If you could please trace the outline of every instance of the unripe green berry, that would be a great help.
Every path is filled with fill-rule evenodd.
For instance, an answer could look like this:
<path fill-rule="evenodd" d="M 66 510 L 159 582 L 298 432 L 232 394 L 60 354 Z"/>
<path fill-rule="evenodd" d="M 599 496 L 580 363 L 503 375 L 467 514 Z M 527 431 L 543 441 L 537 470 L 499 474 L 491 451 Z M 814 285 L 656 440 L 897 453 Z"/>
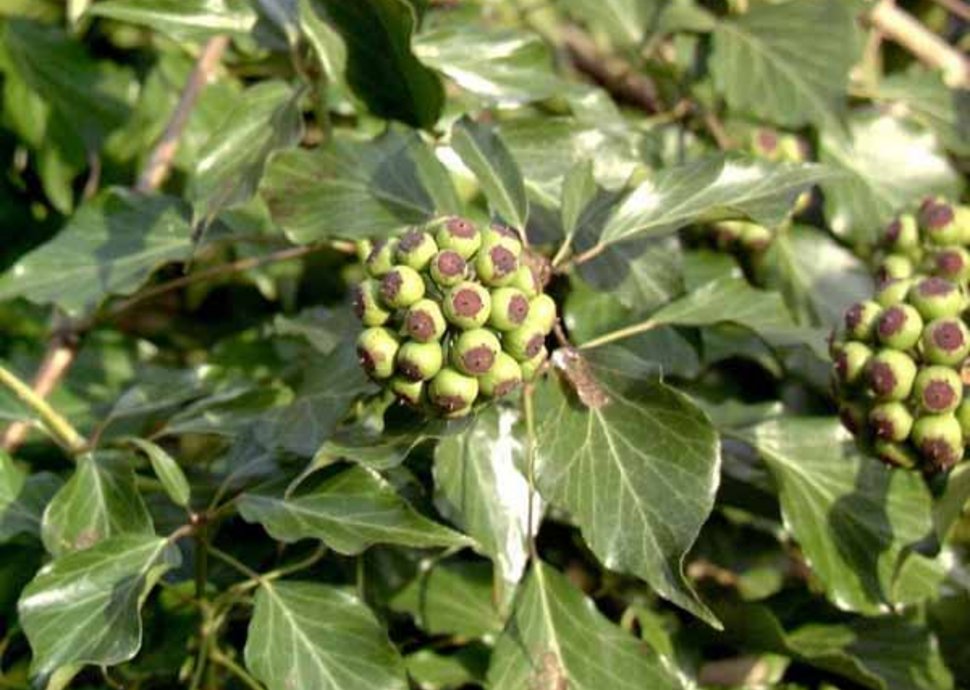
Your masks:
<path fill-rule="evenodd" d="M 885 230 L 884 237 L 884 244 L 890 251 L 908 254 L 912 250 L 917 248 L 920 243 L 919 229 L 915 217 L 910 214 L 902 214 L 889 223 Z"/>
<path fill-rule="evenodd" d="M 440 343 L 435 341 L 427 342 L 407 341 L 400 346 L 396 358 L 396 367 L 401 376 L 411 381 L 429 380 L 441 370 L 443 362 L 443 353 Z"/>
<path fill-rule="evenodd" d="M 444 288 L 456 285 L 466 279 L 468 270 L 466 261 L 457 251 L 450 249 L 439 251 L 430 261 L 430 274 L 435 283 L 440 287 Z"/>
<path fill-rule="evenodd" d="M 436 234 L 436 240 L 438 247 L 442 250 L 446 249 L 455 251 L 463 258 L 467 260 L 477 252 L 482 242 L 481 234 L 472 222 L 464 218 L 454 217 L 445 221 Z"/>
<path fill-rule="evenodd" d="M 742 237 L 743 227 L 743 221 L 725 220 L 714 224 L 710 227 L 713 233 L 715 245 L 722 250 L 732 250 Z"/>
<path fill-rule="evenodd" d="M 835 368 L 840 383 L 851 386 L 859 382 L 864 374 L 869 361 L 872 356 L 872 352 L 869 347 L 864 344 L 854 341 L 850 341 L 841 346 L 834 356 Z"/>
<path fill-rule="evenodd" d="M 951 366 L 959 366 L 970 352 L 970 334 L 962 320 L 956 317 L 943 317 L 932 321 L 925 326 L 921 339 L 922 354 L 927 362 Z"/>
<path fill-rule="evenodd" d="M 502 346 L 495 334 L 491 331 L 483 328 L 465 330 L 456 338 L 451 347 L 451 360 L 454 367 L 463 373 L 469 375 L 480 376 L 490 371 Z"/>
<path fill-rule="evenodd" d="M 391 331 L 382 327 L 371 327 L 362 331 L 357 340 L 357 353 L 360 364 L 369 375 L 376 379 L 385 379 L 390 377 L 394 372 L 395 357 L 399 348 L 399 343 Z"/>
<path fill-rule="evenodd" d="M 499 331 L 506 331 L 519 327 L 530 314 L 530 302 L 523 292 L 515 288 L 509 287 L 503 287 L 491 291 L 491 311 L 488 324 Z"/>
<path fill-rule="evenodd" d="M 799 163 L 808 160 L 810 153 L 809 147 L 805 141 L 797 135 L 791 134 L 783 134 L 779 142 L 781 159 L 786 161 Z"/>
<path fill-rule="evenodd" d="M 480 392 L 486 396 L 496 398 L 505 396 L 521 384 L 523 380 L 522 370 L 518 362 L 504 352 L 499 352 L 490 371 L 479 378 Z"/>
<path fill-rule="evenodd" d="M 956 284 L 946 279 L 934 276 L 921 279 L 916 282 L 909 291 L 907 299 L 925 319 L 929 320 L 949 316 L 955 316 L 961 313 L 966 305 L 966 296 Z"/>
<path fill-rule="evenodd" d="M 526 361 L 518 362 L 522 372 L 523 381 L 532 381 L 548 359 L 549 354 L 547 349 L 544 346 L 537 355 Z"/>
<path fill-rule="evenodd" d="M 385 324 L 391 316 L 391 312 L 384 308 L 380 301 L 379 292 L 379 282 L 373 279 L 366 279 L 353 288 L 353 308 L 356 315 L 365 326 L 379 326 Z"/>
<path fill-rule="evenodd" d="M 961 244 L 970 245 L 970 206 L 960 205 L 955 207 L 954 211 L 955 215 L 955 222 L 958 227 L 961 239 Z"/>
<path fill-rule="evenodd" d="M 904 302 L 911 288 L 917 280 L 913 278 L 906 278 L 904 279 L 891 279 L 880 284 L 879 288 L 875 295 L 875 301 L 883 307 L 887 307 Z"/>
<path fill-rule="evenodd" d="M 845 400 L 840 403 L 838 416 L 844 428 L 854 435 L 862 433 L 865 429 L 868 412 L 868 408 L 862 401 L 854 400 Z"/>
<path fill-rule="evenodd" d="M 876 271 L 877 278 L 882 282 L 888 280 L 893 279 L 910 278 L 915 272 L 915 267 L 913 261 L 907 256 L 903 254 L 889 254 L 882 259 L 879 264 Z"/>
<path fill-rule="evenodd" d="M 875 437 L 887 441 L 902 442 L 908 438 L 914 421 L 913 417 L 907 408 L 902 402 L 895 401 L 878 404 L 871 409 L 868 416 L 869 423 Z"/>
<path fill-rule="evenodd" d="M 873 448 L 877 456 L 885 463 L 901 468 L 908 469 L 916 467 L 919 462 L 919 459 L 911 447 L 906 443 L 878 440 L 874 443 Z"/>
<path fill-rule="evenodd" d="M 920 338 L 923 327 L 923 319 L 915 308 L 907 304 L 897 304 L 885 309 L 880 316 L 876 328 L 877 336 L 883 345 L 900 350 L 906 350 L 916 345 Z"/>
<path fill-rule="evenodd" d="M 390 379 L 389 387 L 395 394 L 398 398 L 413 406 L 419 406 L 423 399 L 423 394 L 425 385 L 424 381 L 412 381 L 402 376 L 398 375 Z"/>
<path fill-rule="evenodd" d="M 773 232 L 762 225 L 750 222 L 740 222 L 740 235 L 738 240 L 741 246 L 750 251 L 758 252 L 767 249 L 774 237 Z"/>
<path fill-rule="evenodd" d="M 433 238 L 428 233 L 415 229 L 407 232 L 399 238 L 396 249 L 397 260 L 402 264 L 419 271 L 424 269 L 439 250 Z"/>
<path fill-rule="evenodd" d="M 443 304 L 443 312 L 448 322 L 462 329 L 478 328 L 487 322 L 491 309 L 491 301 L 489 293 L 486 289 L 477 283 L 467 281 L 450 288 L 445 294 Z"/>
<path fill-rule="evenodd" d="M 912 389 L 917 370 L 915 362 L 905 353 L 892 349 L 885 349 L 878 352 L 870 358 L 866 374 L 869 388 L 879 401 L 901 401 L 908 397 Z"/>
<path fill-rule="evenodd" d="M 370 255 L 373 250 L 374 246 L 372 241 L 368 239 L 364 239 L 356 242 L 355 247 L 357 258 L 360 263 L 364 263 Z"/>
<path fill-rule="evenodd" d="M 962 400 L 963 394 L 963 385 L 960 375 L 952 368 L 939 365 L 933 365 L 922 368 L 917 374 L 914 385 L 914 396 L 921 409 L 930 414 L 941 414 L 954 411 Z"/>
<path fill-rule="evenodd" d="M 965 398 L 959 404 L 955 412 L 955 416 L 961 428 L 964 439 L 970 439 L 970 399 Z"/>
<path fill-rule="evenodd" d="M 510 286 L 518 289 L 524 293 L 530 299 L 539 295 L 542 291 L 542 287 L 534 270 L 529 266 L 520 261 L 520 266 L 512 280 Z"/>
<path fill-rule="evenodd" d="M 954 281 L 964 281 L 970 278 L 970 253 L 964 248 L 960 246 L 946 246 L 934 252 L 932 258 L 935 274 Z"/>
<path fill-rule="evenodd" d="M 381 300 L 387 305 L 393 308 L 405 308 L 420 300 L 425 295 L 425 286 L 424 281 L 418 272 L 407 266 L 396 266 L 382 277 L 380 288 Z"/>
<path fill-rule="evenodd" d="M 426 342 L 437 341 L 444 335 L 447 325 L 438 303 L 430 299 L 422 299 L 410 306 L 404 319 L 404 329 L 410 338 L 419 342 Z"/>
<path fill-rule="evenodd" d="M 449 417 L 457 417 L 467 415 L 479 392 L 479 383 L 475 377 L 467 376 L 450 367 L 444 367 L 431 381 L 428 387 L 429 400 L 435 407 Z"/>
<path fill-rule="evenodd" d="M 758 127 L 751 132 L 750 151 L 757 156 L 772 161 L 777 161 L 781 159 L 780 135 L 776 130 L 765 127 Z"/>
<path fill-rule="evenodd" d="M 958 244 L 962 239 L 961 227 L 956 223 L 956 214 L 953 206 L 940 196 L 935 198 L 927 198 L 921 205 L 918 212 L 918 222 L 926 238 L 932 243 L 938 245 L 951 245 Z"/>
<path fill-rule="evenodd" d="M 504 246 L 510 250 L 517 258 L 521 255 L 522 249 L 522 245 L 521 238 L 518 232 L 507 226 L 497 223 L 492 223 L 482 233 L 482 249 L 498 245 Z"/>
<path fill-rule="evenodd" d="M 527 319 L 523 325 L 504 334 L 502 343 L 504 350 L 519 362 L 527 362 L 540 353 L 544 346 L 546 334 L 540 326 Z"/>
<path fill-rule="evenodd" d="M 931 469 L 938 470 L 946 469 L 952 466 L 963 457 L 963 436 L 959 422 L 953 414 L 921 416 L 914 424 L 912 431 L 912 441 L 924 460 Z"/>
<path fill-rule="evenodd" d="M 375 241 L 372 245 L 372 249 L 368 257 L 365 262 L 365 268 L 372 277 L 381 277 L 388 273 L 394 266 L 394 262 L 397 240 L 393 239 Z"/>
<path fill-rule="evenodd" d="M 877 320 L 883 310 L 878 303 L 871 301 L 855 303 L 846 310 L 844 318 L 846 336 L 850 339 L 862 341 L 870 341 L 873 337 Z"/>
<path fill-rule="evenodd" d="M 557 310 L 555 302 L 549 295 L 541 294 L 529 302 L 529 315 L 528 320 L 538 326 L 547 334 L 552 331 L 557 319 Z"/>
<path fill-rule="evenodd" d="M 483 244 L 475 259 L 475 269 L 478 279 L 485 285 L 496 287 L 506 285 L 512 282 L 519 267 L 519 262 L 518 258 L 509 247 L 502 243 Z"/>

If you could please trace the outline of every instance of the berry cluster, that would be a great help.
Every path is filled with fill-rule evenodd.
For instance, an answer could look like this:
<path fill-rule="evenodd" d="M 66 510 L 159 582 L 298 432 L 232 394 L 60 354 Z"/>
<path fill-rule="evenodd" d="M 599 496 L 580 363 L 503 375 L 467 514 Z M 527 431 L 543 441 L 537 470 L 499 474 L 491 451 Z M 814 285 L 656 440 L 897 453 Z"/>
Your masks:
<path fill-rule="evenodd" d="M 479 397 L 496 398 L 508 394 L 524 381 L 532 379 L 548 355 L 544 343 L 557 318 L 555 302 L 545 294 L 535 273 L 524 260 L 521 238 L 513 229 L 494 224 L 482 231 L 466 219 L 455 217 L 425 228 L 411 230 L 397 239 L 361 243 L 360 253 L 368 275 L 355 289 L 354 308 L 365 327 L 357 342 L 359 360 L 368 374 L 406 402 L 448 417 L 465 416 Z"/>
<path fill-rule="evenodd" d="M 841 403 L 840 412 L 845 426 L 871 446 L 881 459 L 897 466 L 921 468 L 928 473 L 946 470 L 961 460 L 970 437 L 970 399 L 964 399 L 964 378 L 970 352 L 970 332 L 965 321 L 970 275 L 970 207 L 956 207 L 939 198 L 928 198 L 915 214 L 902 214 L 890 223 L 885 232 L 877 270 L 877 291 L 873 299 L 852 305 L 845 314 L 842 337 L 832 341 L 836 391 Z"/>

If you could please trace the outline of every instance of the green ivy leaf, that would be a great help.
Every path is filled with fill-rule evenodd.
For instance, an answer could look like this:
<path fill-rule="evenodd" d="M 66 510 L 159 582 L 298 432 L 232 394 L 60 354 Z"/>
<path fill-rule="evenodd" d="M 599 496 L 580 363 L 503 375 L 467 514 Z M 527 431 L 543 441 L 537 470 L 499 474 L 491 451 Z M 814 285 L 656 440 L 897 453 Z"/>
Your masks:
<path fill-rule="evenodd" d="M 572 690 L 630 690 L 648 688 L 662 690 L 683 688 L 681 682 L 664 668 L 653 651 L 642 642 L 618 628 L 598 612 L 594 603 L 568 582 L 564 576 L 540 561 L 535 561 L 530 573 L 518 594 L 512 617 L 495 649 L 488 675 L 489 688 L 568 688 Z"/>
<path fill-rule="evenodd" d="M 313 489 L 298 492 L 292 496 L 256 493 L 245 493 L 239 503 L 240 515 L 247 521 L 261 524 L 276 539 L 287 542 L 303 539 L 318 539 L 340 553 L 357 554 L 374 544 L 383 543 L 397 544 L 420 548 L 469 545 L 469 539 L 420 515 L 376 472 L 362 467 L 353 467 L 340 472 Z"/>
<path fill-rule="evenodd" d="M 278 582 L 264 581 L 256 595 L 254 612 L 245 649 L 246 665 L 269 690 L 291 690 L 295 688 L 312 688 L 316 690 L 407 690 L 403 660 L 388 641 L 386 632 L 368 608 L 353 595 L 329 586 L 307 582 Z"/>
<path fill-rule="evenodd" d="M 564 5 L 566 10 L 586 22 L 602 30 L 619 45 L 626 48 L 632 48 L 642 45 L 652 24 L 658 17 L 662 8 L 670 0 L 565 0 Z"/>
<path fill-rule="evenodd" d="M 133 658 L 140 648 L 142 640 L 142 625 L 139 612 L 147 594 L 164 572 L 180 564 L 179 551 L 166 539 L 153 536 L 128 534 L 111 537 L 88 549 L 63 555 L 44 567 L 24 590 L 18 608 L 20 620 L 34 654 L 31 671 L 43 683 L 60 667 L 77 664 L 114 665 Z"/>
<path fill-rule="evenodd" d="M 148 440 L 137 438 L 133 438 L 128 440 L 140 449 L 148 457 L 156 476 L 161 482 L 170 499 L 177 505 L 184 507 L 188 506 L 190 498 L 191 491 L 187 478 L 178 464 L 163 448 Z"/>
<path fill-rule="evenodd" d="M 466 165 L 475 175 L 489 203 L 492 212 L 516 228 L 525 229 L 528 218 L 529 208 L 523 179 L 517 165 L 503 142 L 491 127 L 477 123 L 465 116 L 456 123 L 451 132 L 452 147 Z"/>
<path fill-rule="evenodd" d="M 823 584 L 830 600 L 840 608 L 872 614 L 886 611 L 898 601 L 895 595 L 897 571 L 909 548 L 932 532 L 931 499 L 921 477 L 915 473 L 894 470 L 871 458 L 862 455 L 836 418 L 786 418 L 765 422 L 744 433 L 763 458 L 777 483 L 785 525 L 799 542 L 809 563 Z"/>
<path fill-rule="evenodd" d="M 492 573 L 488 564 L 479 562 L 461 562 L 457 563 L 442 563 L 428 570 L 422 570 L 414 580 L 396 594 L 389 603 L 392 610 L 411 614 L 422 629 L 433 635 L 454 635 L 474 639 L 497 634 L 502 631 L 503 623 L 493 602 Z"/>
<path fill-rule="evenodd" d="M 536 480 L 543 498 L 568 510 L 580 526 L 585 541 L 607 568 L 635 575 L 643 579 L 666 598 L 716 626 L 717 621 L 695 595 L 683 574 L 683 559 L 713 507 L 720 460 L 716 433 L 703 413 L 688 398 L 659 381 L 644 382 L 597 368 L 595 372 L 610 402 L 599 408 L 586 408 L 559 377 L 549 377 L 536 387 Z"/>
<path fill-rule="evenodd" d="M 893 73 L 879 80 L 874 98 L 879 101 L 895 105 L 898 113 L 900 106 L 904 115 L 914 119 L 935 132 L 940 141 L 947 149 L 960 156 L 970 156 L 970 93 L 965 89 L 950 89 L 944 83 L 941 75 L 935 72 L 915 67 L 904 73 Z"/>
<path fill-rule="evenodd" d="M 43 510 L 60 486 L 60 481 L 55 475 L 45 472 L 28 475 L 18 467 L 12 458 L 4 452 L 0 450 L 0 544 L 20 534 L 40 535 L 41 521 Z"/>
<path fill-rule="evenodd" d="M 942 495 L 937 498 L 933 508 L 933 520 L 937 537 L 941 543 L 945 541 L 947 535 L 961 517 L 965 507 L 970 499 L 970 463 L 961 463 L 948 475 L 945 489 Z"/>
<path fill-rule="evenodd" d="M 299 22 L 303 33 L 315 52 L 326 77 L 333 82 L 340 83 L 344 82 L 347 60 L 347 49 L 342 39 L 335 29 L 328 24 L 322 15 L 321 3 L 315 0 L 299 0 Z"/>
<path fill-rule="evenodd" d="M 714 32 L 710 69 L 716 86 L 732 109 L 752 114 L 783 126 L 796 127 L 810 123 L 818 125 L 836 120 L 845 112 L 849 71 L 858 59 L 860 45 L 851 4 L 840 0 L 789 1 L 785 2 L 755 4 L 745 13 L 719 22 Z"/>
<path fill-rule="evenodd" d="M 249 34 L 256 22 L 256 14 L 245 0 L 108 0 L 93 4 L 86 12 L 87 16 L 98 16 L 149 27 L 170 35 L 177 39 L 196 39 L 219 34 Z"/>
<path fill-rule="evenodd" d="M 155 534 L 150 514 L 136 486 L 134 469 L 126 456 L 102 453 L 79 456 L 74 474 L 54 496 L 43 515 L 42 538 L 45 546 L 51 554 L 58 556 L 71 551 L 87 549 L 107 538 L 125 534 L 148 536 Z"/>
<path fill-rule="evenodd" d="M 444 89 L 436 73 L 421 63 L 411 51 L 411 38 L 417 23 L 414 7 L 403 0 L 327 0 L 321 4 L 326 16 L 343 38 L 347 53 L 347 82 L 376 116 L 400 121 L 415 127 L 429 129 L 436 123 L 444 105 Z"/>
<path fill-rule="evenodd" d="M 439 214 L 456 213 L 460 210 L 460 203 L 448 174 L 415 132 L 393 128 L 373 141 L 363 143 L 337 138 L 321 149 L 283 151 L 272 158 L 260 189 L 274 218 L 294 241 L 303 244 L 334 237 L 358 238 L 391 234 L 410 225 L 424 223 Z"/>
<path fill-rule="evenodd" d="M 186 259 L 191 251 L 191 230 L 184 205 L 174 198 L 163 196 L 144 196 L 115 188 L 82 207 L 55 238 L 28 254 L 0 277 L 0 301 L 21 296 L 38 303 L 53 303 L 72 313 L 79 314 L 93 309 L 109 295 L 127 295 L 135 291 L 157 267 L 167 262 Z"/>
<path fill-rule="evenodd" d="M 939 148 L 934 135 L 920 126 L 873 110 L 855 112 L 849 122 L 849 134 L 828 127 L 821 130 L 819 159 L 832 167 L 844 170 L 846 176 L 821 182 L 825 198 L 825 212 L 834 234 L 858 244 L 873 246 L 878 240 L 878 234 L 895 214 L 915 205 L 923 196 L 940 193 L 956 199 L 964 184 Z"/>
<path fill-rule="evenodd" d="M 245 91 L 238 106 L 230 112 L 201 150 L 187 195 L 195 209 L 195 216 L 209 222 L 222 210 L 248 201 L 259 185 L 267 159 L 274 151 L 294 146 L 302 138 L 303 126 L 302 113 L 299 106 L 301 92 L 280 81 L 263 81 Z"/>
<path fill-rule="evenodd" d="M 495 562 L 496 573 L 504 583 L 514 586 L 521 579 L 527 563 L 528 511 L 529 488 L 525 477 L 520 470 L 523 449 L 517 433 L 516 414 L 490 407 L 477 414 L 471 427 L 461 433 L 441 439 L 435 450 L 434 477 L 436 492 L 436 504 L 443 514 L 457 524 L 480 545 L 484 553 Z M 534 496 L 536 516 L 540 514 L 540 499 Z"/>

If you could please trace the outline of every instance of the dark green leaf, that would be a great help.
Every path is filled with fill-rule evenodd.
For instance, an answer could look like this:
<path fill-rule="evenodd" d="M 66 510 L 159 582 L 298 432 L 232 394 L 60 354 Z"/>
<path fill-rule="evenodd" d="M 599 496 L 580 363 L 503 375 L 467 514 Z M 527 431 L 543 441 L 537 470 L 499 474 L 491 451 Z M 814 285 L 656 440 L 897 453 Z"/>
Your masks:
<path fill-rule="evenodd" d="M 245 520 L 262 524 L 275 539 L 292 542 L 302 539 L 318 539 L 340 553 L 357 554 L 374 544 L 389 543 L 422 548 L 465 545 L 470 542 L 465 537 L 420 515 L 376 472 L 362 467 L 355 467 L 342 471 L 314 489 L 292 495 L 246 493 L 239 502 L 240 513 Z"/>
<path fill-rule="evenodd" d="M 147 197 L 116 188 L 82 207 L 55 238 L 27 255 L 0 277 L 0 300 L 21 296 L 38 303 L 53 303 L 72 313 L 80 313 L 94 309 L 107 295 L 126 295 L 136 290 L 159 265 L 188 257 L 191 250 L 191 231 L 184 205 L 171 197 L 159 196 Z"/>
<path fill-rule="evenodd" d="M 817 125 L 835 120 L 845 111 L 848 72 L 858 59 L 860 43 L 857 38 L 854 15 L 850 4 L 840 0 L 789 0 L 785 2 L 754 4 L 748 12 L 719 22 L 714 32 L 714 42 L 710 65 L 715 84 L 731 108 L 758 116 L 784 126 L 796 127 L 809 123 Z"/>
<path fill-rule="evenodd" d="M 47 473 L 28 475 L 4 452 L 0 450 L 0 543 L 5 542 L 22 533 L 39 536 L 41 529 L 41 520 L 44 509 L 61 484 L 55 475 Z"/>
<path fill-rule="evenodd" d="M 640 641 L 615 626 L 598 612 L 593 602 L 572 586 L 564 576 L 543 563 L 536 561 L 517 598 L 513 615 L 496 647 L 489 672 L 489 688 L 568 688 L 572 690 L 592 690 L 677 689 L 683 687 L 679 679 L 664 668 L 653 651 Z"/>
<path fill-rule="evenodd" d="M 136 486 L 134 471 L 127 457 L 105 453 L 80 456 L 74 474 L 54 496 L 44 514 L 42 528 L 42 537 L 47 550 L 56 556 L 72 551 L 86 549 L 107 538 L 127 534 L 149 536 L 155 534 L 152 519 Z"/>
<path fill-rule="evenodd" d="M 508 149 L 492 127 L 474 122 L 466 116 L 459 120 L 452 129 L 451 138 L 452 147 L 466 165 L 475 175 L 488 201 L 492 212 L 516 228 L 524 229 L 528 218 L 529 208 L 523 180 L 520 172 Z"/>
<path fill-rule="evenodd" d="M 245 651 L 246 665 L 269 690 L 313 689 L 318 690 L 407 690 L 403 660 L 389 642 L 386 632 L 368 608 L 352 594 L 321 584 L 306 582 L 264 582 L 257 593 Z"/>
<path fill-rule="evenodd" d="M 31 670 L 34 676 L 46 681 L 57 669 L 74 664 L 114 665 L 134 657 L 142 643 L 142 625 L 139 613 L 145 597 L 164 572 L 180 563 L 179 551 L 166 539 L 147 535 L 129 535 L 111 537 L 88 549 L 63 555 L 44 567 L 24 590 L 19 605 L 19 617 L 34 654 Z"/>
<path fill-rule="evenodd" d="M 163 448 L 148 440 L 133 437 L 130 442 L 135 445 L 147 455 L 156 475 L 161 482 L 170 499 L 177 505 L 184 507 L 188 505 L 190 497 L 190 486 L 184 473 L 177 463 Z"/>
<path fill-rule="evenodd" d="M 587 543 L 607 568 L 640 576 L 666 598 L 710 622 L 717 623 L 707 608 L 698 600 L 683 574 L 683 559 L 713 507 L 718 478 L 719 456 L 716 434 L 703 413 L 684 396 L 659 381 L 644 382 L 595 369 L 609 401 L 600 408 L 587 408 L 576 399 L 568 385 L 558 377 L 549 377 L 536 388 L 536 475 L 538 488 L 545 499 L 568 510 L 577 521 Z"/>
<path fill-rule="evenodd" d="M 191 39 L 226 33 L 245 34 L 251 31 L 256 21 L 256 15 L 245 0 L 108 0 L 94 3 L 86 14 L 147 26 L 175 37 Z"/>

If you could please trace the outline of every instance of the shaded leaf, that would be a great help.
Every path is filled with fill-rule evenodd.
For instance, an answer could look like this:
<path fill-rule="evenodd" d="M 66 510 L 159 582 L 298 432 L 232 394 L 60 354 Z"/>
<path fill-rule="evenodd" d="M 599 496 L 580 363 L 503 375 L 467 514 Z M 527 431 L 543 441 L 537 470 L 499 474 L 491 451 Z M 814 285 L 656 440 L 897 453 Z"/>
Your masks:
<path fill-rule="evenodd" d="M 184 507 L 188 505 L 190 497 L 190 486 L 184 473 L 177 463 L 163 448 L 148 440 L 133 437 L 130 442 L 135 445 L 147 455 L 156 476 L 161 482 L 170 499 L 177 505 Z"/>
<path fill-rule="evenodd" d="M 260 523 L 276 539 L 287 542 L 303 539 L 318 539 L 342 554 L 357 554 L 374 544 L 389 543 L 421 548 L 465 545 L 469 543 L 465 537 L 420 515 L 376 472 L 362 467 L 353 467 L 340 472 L 313 489 L 299 492 L 292 496 L 276 494 L 247 493 L 239 501 L 239 512 L 246 521 Z"/>
<path fill-rule="evenodd" d="M 28 475 L 15 464 L 11 457 L 0 450 L 0 543 L 5 542 L 20 534 L 40 535 L 42 513 L 45 507 L 60 486 L 60 481 L 55 475 L 45 472 Z"/>
<path fill-rule="evenodd" d="M 199 38 L 223 33 L 246 34 L 255 26 L 256 14 L 244 0 L 103 0 L 92 5 L 87 11 L 88 16 L 98 16 L 146 26 L 179 38 Z"/>
<path fill-rule="evenodd" d="M 145 597 L 164 572 L 180 563 L 179 551 L 166 539 L 147 535 L 128 534 L 111 537 L 88 549 L 63 555 L 44 567 L 24 590 L 18 606 L 19 617 L 34 654 L 31 671 L 38 679 L 47 679 L 56 669 L 73 664 L 114 665 L 130 659 L 138 652 L 142 641 L 142 625 L 139 613 Z"/>
<path fill-rule="evenodd" d="M 317 583 L 265 581 L 257 592 L 245 650 L 246 665 L 269 690 L 292 690 L 296 688 L 313 688 L 317 690 L 407 690 L 403 660 L 389 642 L 386 632 L 368 608 L 354 596 L 338 589 Z"/>

